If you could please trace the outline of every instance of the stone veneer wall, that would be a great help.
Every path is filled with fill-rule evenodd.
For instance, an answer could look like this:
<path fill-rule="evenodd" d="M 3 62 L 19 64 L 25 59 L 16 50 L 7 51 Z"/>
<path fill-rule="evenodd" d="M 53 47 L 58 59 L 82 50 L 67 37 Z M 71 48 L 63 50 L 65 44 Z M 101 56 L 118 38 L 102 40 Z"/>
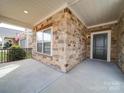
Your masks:
<path fill-rule="evenodd" d="M 66 69 L 67 71 L 74 67 L 75 65 L 79 63 L 85 59 L 86 59 L 86 34 L 87 28 L 74 16 L 76 15 L 73 15 L 69 10 L 69 13 L 67 15 L 67 30 L 66 34 L 67 32 L 66 47 L 66 57 L 67 65 L 68 65 Z"/>
<path fill-rule="evenodd" d="M 34 27 L 33 36 L 33 58 L 42 62 L 43 63 L 47 64 L 56 68 L 64 72 L 66 72 L 68 71 L 78 63 L 80 63 L 84 58 L 85 60 L 86 52 L 85 37 L 85 32 L 86 28 L 84 26 L 71 12 L 68 8 L 66 8 L 59 12 L 47 19 L 42 22 Z M 50 27 L 50 25 L 53 29 L 53 35 L 52 42 L 53 40 L 52 49 L 52 56 L 49 56 L 37 53 L 36 50 L 36 32 L 42 30 L 42 29 Z"/>
<path fill-rule="evenodd" d="M 124 73 L 124 12 L 123 12 L 120 17 L 118 21 L 118 26 L 117 24 L 116 28 L 118 31 L 118 64 Z"/>
<path fill-rule="evenodd" d="M 117 24 L 118 23 L 115 23 L 111 24 L 100 26 L 95 27 L 91 28 L 88 29 L 87 36 L 87 58 L 90 58 L 90 38 L 91 40 L 90 36 L 92 32 L 96 32 L 100 31 L 111 30 L 111 61 L 117 62 L 117 29 L 115 28 Z"/>

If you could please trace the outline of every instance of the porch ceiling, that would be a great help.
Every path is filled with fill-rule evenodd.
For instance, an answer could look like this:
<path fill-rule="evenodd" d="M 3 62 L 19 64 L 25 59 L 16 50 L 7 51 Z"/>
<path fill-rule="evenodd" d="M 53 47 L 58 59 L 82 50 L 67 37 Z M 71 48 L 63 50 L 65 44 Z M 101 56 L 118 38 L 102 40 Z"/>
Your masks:
<path fill-rule="evenodd" d="M 82 20 L 83 20 L 86 25 L 89 26 L 95 25 L 108 22 L 117 20 L 118 17 L 120 13 L 124 8 L 124 0 L 92 0 L 94 1 L 88 0 L 0 0 L 0 15 L 16 20 L 29 24 L 33 25 L 37 23 L 39 20 L 44 19 L 44 18 L 52 13 L 53 13 L 57 10 L 66 5 L 70 7 L 80 18 Z M 24 10 L 28 11 L 30 13 L 26 14 L 24 13 Z"/>

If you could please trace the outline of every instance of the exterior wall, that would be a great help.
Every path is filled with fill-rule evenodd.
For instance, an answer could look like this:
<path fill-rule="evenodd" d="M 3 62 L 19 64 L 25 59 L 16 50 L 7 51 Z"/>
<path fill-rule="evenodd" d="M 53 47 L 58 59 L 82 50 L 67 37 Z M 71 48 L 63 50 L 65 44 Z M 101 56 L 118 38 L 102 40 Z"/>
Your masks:
<path fill-rule="evenodd" d="M 110 24 L 101 26 L 93 27 L 94 28 L 89 28 L 87 34 L 87 58 L 90 58 L 90 45 L 91 41 L 90 43 L 91 36 L 92 31 L 93 32 L 97 32 L 102 31 L 111 30 L 111 61 L 117 62 L 117 29 L 114 27 L 118 24 L 116 23 L 112 24 Z"/>
<path fill-rule="evenodd" d="M 68 8 L 66 8 L 47 19 L 42 22 L 34 27 L 33 36 L 33 58 L 51 66 L 54 67 L 54 68 L 62 71 L 65 72 L 69 71 L 72 67 L 76 65 L 76 64 L 81 62 L 81 60 L 85 58 L 85 50 L 83 50 L 85 45 L 83 40 L 84 36 L 83 35 L 85 31 L 85 27 L 83 25 L 71 12 Z M 36 48 L 36 32 L 46 28 L 49 28 L 47 27 L 51 27 L 53 28 L 53 32 L 52 43 L 53 41 L 52 48 L 52 56 L 42 55 L 44 54 L 37 53 Z"/>
<path fill-rule="evenodd" d="M 123 12 L 120 17 L 119 20 L 118 24 L 116 28 L 117 30 L 118 28 L 118 43 L 117 41 L 118 45 L 118 64 L 124 73 L 124 12 Z"/>
<path fill-rule="evenodd" d="M 75 16 L 76 15 L 74 15 L 70 12 L 66 15 L 68 16 L 67 19 L 67 30 L 66 34 L 67 32 L 66 47 L 66 55 L 67 67 L 66 69 L 67 71 L 74 67 L 75 65 L 79 63 L 83 60 L 86 59 L 86 33 L 87 29 L 86 28 Z"/>

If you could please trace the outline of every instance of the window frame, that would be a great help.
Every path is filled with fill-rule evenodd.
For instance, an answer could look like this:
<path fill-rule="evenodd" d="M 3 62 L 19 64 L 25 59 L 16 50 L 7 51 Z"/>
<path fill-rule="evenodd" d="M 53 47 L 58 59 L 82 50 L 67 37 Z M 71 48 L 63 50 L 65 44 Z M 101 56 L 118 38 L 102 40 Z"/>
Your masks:
<path fill-rule="evenodd" d="M 28 43 L 26 38 L 22 38 L 24 39 L 19 40 L 19 43 L 20 47 L 24 48 L 28 48 L 27 45 Z M 25 47 L 22 47 L 21 42 L 23 40 L 27 41 L 25 43 Z"/>
<path fill-rule="evenodd" d="M 48 56 L 52 56 L 52 52 L 53 48 L 52 50 L 53 40 L 53 27 L 49 27 L 44 29 L 43 29 L 37 32 L 36 33 L 36 52 L 40 54 Z M 43 44 L 42 47 L 42 52 L 39 52 L 37 48 L 37 33 L 40 32 L 46 32 L 44 31 L 48 30 L 50 29 L 51 31 L 51 44 L 50 49 L 51 47 L 50 52 L 50 54 L 44 53 L 43 52 Z M 45 41 L 42 41 L 42 45 L 43 43 Z"/>

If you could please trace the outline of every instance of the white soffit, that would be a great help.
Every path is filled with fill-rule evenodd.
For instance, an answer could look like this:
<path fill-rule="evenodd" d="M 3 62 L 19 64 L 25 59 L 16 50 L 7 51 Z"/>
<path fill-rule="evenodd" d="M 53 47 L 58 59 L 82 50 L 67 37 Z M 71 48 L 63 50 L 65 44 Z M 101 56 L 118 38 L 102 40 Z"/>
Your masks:
<path fill-rule="evenodd" d="M 16 20 L 32 25 L 35 25 L 40 22 L 64 8 L 68 6 L 72 11 L 83 23 L 89 27 L 90 26 L 96 25 L 104 23 L 116 21 L 121 12 L 124 8 L 124 0 L 0 0 L 0 15 Z M 25 11 L 29 12 L 26 14 L 23 12 Z"/>
<path fill-rule="evenodd" d="M 41 19 L 43 19 L 52 12 L 53 12 L 65 4 L 65 1 L 63 0 L 0 0 L 0 15 L 13 19 L 18 20 L 25 23 L 33 25 L 34 24 L 40 20 Z M 27 14 L 23 12 L 25 11 L 29 12 Z"/>
<path fill-rule="evenodd" d="M 121 12 L 123 11 L 124 7 L 124 0 L 77 0 L 79 1 L 74 4 L 70 6 L 73 11 L 75 11 L 75 12 L 79 17 L 80 15 L 80 19 L 84 21 L 84 22 L 87 26 L 88 27 L 100 24 L 112 23 L 116 21 L 117 21 L 118 18 Z"/>
<path fill-rule="evenodd" d="M 45 16 L 35 23 L 34 25 L 36 25 L 46 19 L 50 17 L 60 11 L 68 6 L 66 2 L 65 4 L 60 7 L 54 11 L 52 11 L 49 15 Z"/>

